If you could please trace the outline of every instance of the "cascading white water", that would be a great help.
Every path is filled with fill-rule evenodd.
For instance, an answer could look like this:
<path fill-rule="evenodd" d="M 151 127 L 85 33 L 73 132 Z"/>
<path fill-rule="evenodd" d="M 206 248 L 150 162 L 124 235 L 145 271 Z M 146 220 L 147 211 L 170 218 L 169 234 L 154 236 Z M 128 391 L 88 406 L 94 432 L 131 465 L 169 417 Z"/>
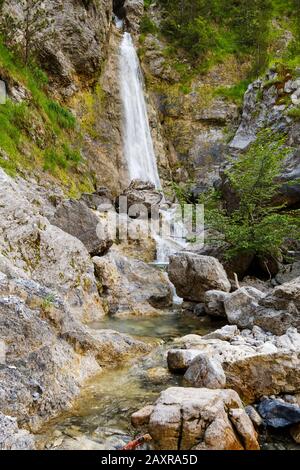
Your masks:
<path fill-rule="evenodd" d="M 120 80 L 121 96 L 124 112 L 123 138 L 124 144 L 124 152 L 128 168 L 130 180 L 134 180 L 151 181 L 159 190 L 161 186 L 153 144 L 145 100 L 143 78 L 139 61 L 131 35 L 125 31 L 121 44 L 120 51 Z M 153 234 L 157 245 L 157 263 L 162 264 L 167 264 L 171 254 L 184 248 L 184 242 L 180 237 L 182 234 L 182 227 L 179 227 L 181 235 L 176 235 L 176 222 L 174 226 L 172 219 L 172 210 L 168 211 L 164 210 L 160 212 L 166 223 L 173 226 L 173 236 L 162 236 L 156 233 Z"/>
<path fill-rule="evenodd" d="M 138 57 L 130 34 L 125 32 L 121 44 L 120 63 L 121 96 L 124 109 L 124 150 L 130 179 L 133 180 L 151 181 L 157 188 L 161 187 L 149 124 L 143 86 L 143 80 Z"/>

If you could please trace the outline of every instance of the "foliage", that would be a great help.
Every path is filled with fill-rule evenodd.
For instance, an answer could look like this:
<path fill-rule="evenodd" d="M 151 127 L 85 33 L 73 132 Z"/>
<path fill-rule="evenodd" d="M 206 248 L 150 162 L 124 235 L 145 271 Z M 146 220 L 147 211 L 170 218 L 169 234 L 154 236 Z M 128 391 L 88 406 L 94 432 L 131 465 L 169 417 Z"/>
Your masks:
<path fill-rule="evenodd" d="M 4 76 L 23 87 L 27 90 L 28 95 L 26 99 L 20 103 L 16 103 L 8 98 L 5 105 L 0 105 L 0 166 L 13 176 L 20 172 L 29 171 L 44 171 L 54 176 L 67 190 L 69 194 L 76 197 L 80 191 L 92 191 L 93 184 L 91 175 L 83 171 L 81 149 L 81 136 L 76 123 L 76 119 L 68 109 L 48 96 L 47 91 L 48 76 L 32 61 L 27 65 L 0 41 L 0 68 Z"/>
<path fill-rule="evenodd" d="M 272 17 L 272 4 L 271 0 L 229 0 L 158 0 L 164 11 L 164 20 L 162 24 L 162 32 L 178 47 L 185 49 L 193 60 L 206 58 L 212 54 L 218 59 L 228 53 L 252 53 L 255 58 L 255 69 L 260 70 L 266 65 L 270 22 Z"/>
<path fill-rule="evenodd" d="M 53 22 L 49 18 L 44 6 L 44 0 L 17 0 L 17 4 L 21 8 L 22 14 L 18 16 L 7 13 L 4 15 L 1 21 L 0 32 L 4 39 L 7 46 L 16 48 L 20 48 L 21 55 L 25 64 L 28 64 L 32 57 L 33 52 L 35 51 L 38 43 L 37 39 L 42 32 L 47 30 L 47 36 L 49 40 L 54 34 L 52 26 Z M 19 36 L 17 44 L 15 40 L 17 34 Z"/>
<path fill-rule="evenodd" d="M 285 145 L 285 139 L 273 134 L 269 131 L 264 131 L 246 153 L 235 160 L 231 160 L 231 166 L 226 175 L 229 183 L 239 203 L 238 208 L 229 215 L 222 206 L 221 199 L 214 192 L 204 195 L 201 202 L 205 204 L 206 223 L 220 234 L 220 238 L 227 246 L 226 256 L 230 258 L 238 255 L 251 254 L 263 257 L 267 255 L 277 257 L 279 253 L 285 238 L 292 237 L 299 238 L 299 218 L 295 212 L 287 212 L 284 207 L 276 205 L 274 197 L 280 188 L 280 184 L 277 179 L 281 171 L 284 160 L 290 151 Z"/>
<path fill-rule="evenodd" d="M 299 121 L 300 121 L 300 107 L 296 107 L 289 109 L 288 113 L 287 113 L 290 118 L 291 116 L 294 120 Z"/>
<path fill-rule="evenodd" d="M 244 96 L 247 89 L 250 83 L 250 80 L 243 80 L 238 83 L 232 86 L 228 87 L 219 87 L 215 92 L 216 96 L 221 96 L 228 100 L 233 101 L 239 105 L 243 103 Z"/>
<path fill-rule="evenodd" d="M 158 30 L 158 29 L 154 22 L 150 19 L 148 15 L 144 15 L 141 20 L 140 26 L 140 30 L 141 34 L 148 34 L 146 33 L 155 34 Z"/>

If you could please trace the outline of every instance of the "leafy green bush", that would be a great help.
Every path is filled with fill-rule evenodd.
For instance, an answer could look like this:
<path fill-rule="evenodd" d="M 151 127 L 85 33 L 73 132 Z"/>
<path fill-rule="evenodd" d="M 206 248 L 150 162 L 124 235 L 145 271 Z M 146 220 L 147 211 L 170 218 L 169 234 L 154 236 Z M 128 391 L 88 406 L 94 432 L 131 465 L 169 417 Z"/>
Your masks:
<path fill-rule="evenodd" d="M 231 159 L 231 166 L 227 173 L 228 182 L 234 193 L 239 203 L 239 207 L 233 213 L 229 214 L 223 209 L 220 197 L 214 193 L 210 193 L 202 197 L 202 201 L 205 205 L 205 215 L 207 224 L 219 233 L 219 241 L 226 244 L 226 254 L 227 258 L 251 254 L 262 258 L 268 256 L 278 257 L 285 238 L 292 237 L 300 239 L 299 218 L 297 211 L 291 212 L 285 211 L 283 206 L 279 206 L 274 203 L 274 197 L 281 186 L 277 179 L 281 172 L 284 160 L 291 150 L 285 146 L 285 139 L 274 135 L 268 130 L 259 136 L 246 153 L 235 160 Z"/>
<path fill-rule="evenodd" d="M 272 21 L 274 17 L 281 19 L 285 14 L 291 18 L 299 16 L 299 0 L 289 0 L 285 1 L 278 0 L 159 0 L 163 13 L 163 20 L 161 24 L 162 33 L 166 36 L 175 47 L 183 48 L 193 61 L 201 59 L 203 66 L 224 60 L 225 54 L 250 54 L 253 59 L 253 76 L 261 72 L 267 65 L 269 60 L 268 53 L 271 41 Z"/>
<path fill-rule="evenodd" d="M 143 34 L 148 34 L 146 33 L 155 34 L 158 30 L 158 29 L 154 22 L 150 19 L 148 15 L 144 15 L 142 18 L 140 25 L 140 32 Z"/>

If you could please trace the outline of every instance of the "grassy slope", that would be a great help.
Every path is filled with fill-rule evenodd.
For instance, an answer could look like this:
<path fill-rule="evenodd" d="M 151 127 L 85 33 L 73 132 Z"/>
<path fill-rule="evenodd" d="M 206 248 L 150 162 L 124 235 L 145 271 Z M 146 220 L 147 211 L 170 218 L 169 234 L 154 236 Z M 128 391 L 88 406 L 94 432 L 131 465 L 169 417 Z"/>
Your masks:
<path fill-rule="evenodd" d="M 0 105 L 0 164 L 10 175 L 34 173 L 37 178 L 51 180 L 64 187 L 66 192 L 74 196 L 83 191 L 92 190 L 92 180 L 85 170 L 85 166 L 81 154 L 81 134 L 75 118 L 71 112 L 57 101 L 53 100 L 47 92 L 47 76 L 37 67 L 26 67 L 0 42 L 0 75 L 9 83 L 23 88 L 26 92 L 26 99 L 19 104 L 8 99 L 5 105 Z"/>
<path fill-rule="evenodd" d="M 219 95 L 237 104 L 242 104 L 244 94 L 248 85 L 252 81 L 269 66 L 279 64 L 293 71 L 300 62 L 300 49 L 297 45 L 297 40 L 291 41 L 287 48 L 283 38 L 288 34 L 297 37 L 297 22 L 293 4 L 293 0 L 272 0 L 272 12 L 269 22 L 269 35 L 267 39 L 266 60 L 261 70 L 257 69 L 255 54 L 255 47 L 247 47 L 237 40 L 236 34 L 228 28 L 207 21 L 207 27 L 213 29 L 215 40 L 207 48 L 206 53 L 190 62 L 188 52 L 181 49 L 174 45 L 171 37 L 164 34 L 164 28 L 158 26 L 148 13 L 152 0 L 145 0 L 145 14 L 141 26 L 142 33 L 140 38 L 141 46 L 140 52 L 143 56 L 143 44 L 148 33 L 157 36 L 165 45 L 164 53 L 170 66 L 180 75 L 180 82 L 177 86 L 177 91 L 186 94 L 191 91 L 191 84 L 193 80 L 200 76 L 204 77 L 215 67 L 219 64 L 227 64 L 230 68 L 233 58 L 242 64 L 248 63 L 250 67 L 241 67 L 241 72 L 230 86 L 215 87 L 211 91 L 211 96 Z"/>

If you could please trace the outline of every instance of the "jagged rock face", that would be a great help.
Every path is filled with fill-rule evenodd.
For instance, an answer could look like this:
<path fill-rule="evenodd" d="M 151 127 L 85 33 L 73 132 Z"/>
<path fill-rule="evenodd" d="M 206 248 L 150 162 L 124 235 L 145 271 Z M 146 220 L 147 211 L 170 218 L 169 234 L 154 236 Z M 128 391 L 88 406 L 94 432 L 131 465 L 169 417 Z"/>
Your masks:
<path fill-rule="evenodd" d="M 150 416 L 148 429 L 157 450 L 244 450 L 256 450 L 260 448 L 257 440 L 257 435 L 250 419 L 245 412 L 241 401 L 236 392 L 232 390 L 214 390 L 177 387 L 166 389 L 159 397 Z"/>
<path fill-rule="evenodd" d="M 5 345 L 5 357 L 1 358 L 0 377 L 0 412 L 6 415 L 16 417 L 22 425 L 26 425 L 34 432 L 43 422 L 69 407 L 86 379 L 101 370 L 101 366 L 116 364 L 131 354 L 145 353 L 148 349 L 146 345 L 127 336 L 111 331 L 94 331 L 82 325 L 57 293 L 38 283 L 20 278 L 10 279 L 0 273 L 0 342 Z M 0 428 L 0 442 L 2 437 Z"/>
<path fill-rule="evenodd" d="M 22 273 L 22 277 L 32 279 L 60 292 L 73 311 L 83 321 L 100 319 L 104 314 L 102 303 L 98 293 L 92 262 L 88 252 L 80 241 L 58 228 L 50 224 L 47 218 L 43 216 L 43 209 L 27 198 L 27 192 L 23 188 L 22 180 L 14 181 L 0 169 L 0 244 L 2 255 Z"/>
<path fill-rule="evenodd" d="M 285 203 L 290 207 L 294 208 L 299 207 L 300 201 L 300 185 L 296 181 L 300 177 L 299 154 L 299 149 L 300 141 L 299 137 L 300 125 L 297 119 L 294 119 L 290 113 L 297 105 L 298 101 L 297 94 L 300 93 L 300 79 L 292 80 L 288 73 L 285 78 L 280 78 L 278 72 L 270 71 L 265 78 L 257 80 L 250 85 L 245 95 L 242 119 L 238 130 L 234 138 L 230 144 L 231 151 L 244 151 L 251 143 L 255 141 L 257 135 L 262 129 L 270 128 L 275 132 L 287 134 L 287 144 L 293 148 L 292 152 L 286 159 L 283 172 L 280 178 L 283 185 L 276 199 L 278 203 Z M 225 196 L 227 199 L 229 209 L 235 206 L 236 202 L 233 194 L 225 188 Z"/>
<path fill-rule="evenodd" d="M 245 403 L 253 403 L 264 396 L 277 395 L 283 393 L 298 393 L 300 388 L 300 335 L 295 329 L 291 328 L 283 335 L 279 337 L 270 334 L 255 326 L 252 331 L 248 330 L 240 331 L 233 327 L 227 326 L 203 337 L 195 335 L 189 335 L 175 341 L 175 346 L 185 349 L 172 350 L 168 351 L 168 364 L 171 370 L 176 371 L 186 372 L 189 382 L 197 386 L 201 386 L 203 380 L 207 380 L 207 376 L 203 375 L 202 371 L 206 369 L 210 371 L 210 386 L 214 387 L 222 377 L 219 366 L 209 368 L 204 365 L 211 361 L 221 364 L 226 377 L 226 387 L 235 390 Z"/>
<path fill-rule="evenodd" d="M 238 122 L 238 106 L 212 94 L 213 86 L 227 86 L 236 80 L 236 76 L 243 73 L 241 69 L 237 70 L 237 64 L 232 64 L 233 75 L 228 77 L 228 70 L 224 70 L 223 65 L 217 66 L 205 77 L 196 77 L 192 82 L 190 92 L 184 93 L 180 91 L 181 77 L 175 67 L 171 65 L 166 53 L 166 42 L 149 33 L 142 45 L 141 55 L 143 68 L 147 78 L 148 92 L 160 119 L 159 132 L 162 135 L 165 149 L 174 178 L 178 182 L 187 182 L 191 177 L 196 183 L 194 190 L 195 196 L 219 179 L 219 170 L 225 159 L 226 147 L 226 130 Z M 158 24 L 160 20 L 160 12 L 154 5 L 148 12 L 154 12 L 151 18 L 154 23 Z M 192 73 L 186 60 L 182 57 L 182 62 L 187 68 L 187 73 Z"/>
<path fill-rule="evenodd" d="M 49 71 L 55 81 L 64 87 L 66 95 L 73 94 L 77 77 L 93 79 L 106 55 L 106 46 L 112 18 L 112 0 L 85 1 L 81 0 L 48 0 L 44 2 L 44 7 L 48 13 L 49 20 L 53 21 L 53 28 L 55 32 L 53 39 L 49 39 L 49 29 L 42 32 L 38 41 L 38 49 L 43 66 Z M 5 11 L 16 17 L 22 17 L 22 8 L 17 0 L 13 0 L 4 4 Z"/>
<path fill-rule="evenodd" d="M 80 94 L 73 100 L 72 104 L 81 123 L 84 133 L 83 152 L 86 158 L 90 170 L 94 175 L 98 186 L 106 186 L 111 190 L 114 196 L 119 195 L 130 183 L 127 171 L 125 159 L 123 153 L 123 110 L 120 96 L 119 73 L 119 51 L 121 38 L 121 34 L 114 26 L 107 44 L 107 59 L 103 66 L 101 75 L 98 79 L 95 89 L 88 92 Z"/>
<path fill-rule="evenodd" d="M 34 437 L 27 431 L 19 429 L 17 423 L 17 419 L 6 416 L 0 413 L 0 450 L 35 450 Z"/>

